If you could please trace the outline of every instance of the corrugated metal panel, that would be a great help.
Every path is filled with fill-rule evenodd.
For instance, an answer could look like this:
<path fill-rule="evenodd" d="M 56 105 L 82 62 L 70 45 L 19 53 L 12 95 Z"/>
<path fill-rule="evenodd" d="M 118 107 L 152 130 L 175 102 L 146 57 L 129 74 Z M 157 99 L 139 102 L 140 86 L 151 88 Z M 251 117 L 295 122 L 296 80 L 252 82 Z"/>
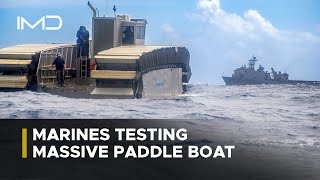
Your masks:
<path fill-rule="evenodd" d="M 91 71 L 91 78 L 96 79 L 125 79 L 130 80 L 135 78 L 136 76 L 136 71 L 121 71 L 103 70 L 93 70 L 95 71 Z"/>
<path fill-rule="evenodd" d="M 113 48 L 115 44 L 115 37 L 114 39 L 115 33 L 115 27 L 116 25 L 115 18 L 106 18 L 97 17 L 93 18 L 93 25 L 92 23 L 93 29 L 93 37 L 94 55 L 95 55 L 99 54 L 97 53 L 103 50 Z"/>
<path fill-rule="evenodd" d="M 76 70 L 76 68 L 79 74 L 80 73 L 79 68 L 80 70 L 80 66 L 78 62 L 77 64 L 76 54 L 77 50 L 75 44 L 67 44 L 69 45 L 64 45 L 54 48 L 50 48 L 52 49 L 42 51 L 39 58 L 37 74 L 38 82 L 39 83 L 43 85 L 50 85 L 55 82 L 55 78 L 51 78 L 56 76 L 54 71 L 50 70 L 50 68 L 55 58 L 57 53 L 60 53 L 64 59 L 65 63 L 66 72 L 66 76 L 69 76 L 69 71 L 72 70 Z M 78 78 L 80 76 L 78 73 Z"/>

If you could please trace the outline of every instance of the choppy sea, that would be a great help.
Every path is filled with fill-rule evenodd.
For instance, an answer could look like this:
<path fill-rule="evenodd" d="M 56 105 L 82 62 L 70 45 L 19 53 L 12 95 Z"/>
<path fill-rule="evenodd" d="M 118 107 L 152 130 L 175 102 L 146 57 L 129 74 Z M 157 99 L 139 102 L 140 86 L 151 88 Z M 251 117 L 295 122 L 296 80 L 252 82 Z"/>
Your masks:
<path fill-rule="evenodd" d="M 285 145 L 291 147 L 307 147 L 320 149 L 320 87 L 301 85 L 270 85 L 248 86 L 221 86 L 202 83 L 190 85 L 188 92 L 179 97 L 171 99 L 135 99 L 127 100 L 105 99 L 74 99 L 62 97 L 41 92 L 22 91 L 18 92 L 0 92 L 0 117 L 12 119 L 29 118 L 33 119 L 50 118 L 54 119 L 67 118 L 85 118 L 94 119 L 99 118 L 108 119 L 112 118 L 121 119 L 175 119 L 183 121 L 190 126 L 195 125 L 198 123 L 202 125 L 201 131 L 205 131 L 210 132 L 211 130 L 232 133 L 236 133 L 240 140 L 243 144 L 276 145 Z"/>

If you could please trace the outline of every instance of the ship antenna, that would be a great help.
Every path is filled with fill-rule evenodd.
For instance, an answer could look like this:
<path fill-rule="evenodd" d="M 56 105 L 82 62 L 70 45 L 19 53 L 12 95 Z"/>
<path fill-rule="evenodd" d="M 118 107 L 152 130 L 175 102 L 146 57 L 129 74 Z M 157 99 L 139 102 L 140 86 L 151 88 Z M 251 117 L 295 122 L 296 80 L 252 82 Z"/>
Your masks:
<path fill-rule="evenodd" d="M 114 13 L 114 16 L 116 16 L 116 13 L 117 9 L 115 5 L 114 5 L 113 9 Z"/>
<path fill-rule="evenodd" d="M 116 4 L 116 0 L 114 0 L 114 6 L 113 7 L 114 15 L 116 18 L 116 13 L 117 9 Z"/>
<path fill-rule="evenodd" d="M 254 70 L 255 70 L 255 65 L 258 60 L 257 59 L 253 54 L 253 58 L 249 60 L 248 66 L 249 64 L 249 69 Z"/>

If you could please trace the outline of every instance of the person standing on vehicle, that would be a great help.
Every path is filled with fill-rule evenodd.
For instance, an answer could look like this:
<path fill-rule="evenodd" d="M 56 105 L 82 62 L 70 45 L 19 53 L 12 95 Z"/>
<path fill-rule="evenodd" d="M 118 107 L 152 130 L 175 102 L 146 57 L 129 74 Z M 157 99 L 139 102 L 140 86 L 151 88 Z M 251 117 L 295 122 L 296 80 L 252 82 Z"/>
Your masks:
<path fill-rule="evenodd" d="M 80 26 L 79 30 L 78 30 L 76 35 L 77 39 L 77 57 L 84 56 L 84 57 L 88 57 L 89 55 L 89 39 L 90 35 L 89 33 L 84 26 Z"/>
<path fill-rule="evenodd" d="M 56 70 L 56 76 L 59 88 L 60 86 L 64 87 L 64 74 L 65 66 L 65 62 L 60 53 L 58 53 L 57 56 L 56 60 L 55 58 L 52 64 L 52 68 L 55 64 Z"/>

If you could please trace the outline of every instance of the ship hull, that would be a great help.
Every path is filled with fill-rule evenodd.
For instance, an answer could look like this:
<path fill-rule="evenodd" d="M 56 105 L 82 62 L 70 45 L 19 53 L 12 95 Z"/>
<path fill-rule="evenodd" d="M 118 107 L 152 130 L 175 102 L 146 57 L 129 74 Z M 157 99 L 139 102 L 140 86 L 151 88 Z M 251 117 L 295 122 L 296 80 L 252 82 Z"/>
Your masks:
<path fill-rule="evenodd" d="M 95 99 L 102 99 L 106 98 L 110 99 L 123 99 L 146 98 L 167 98 L 176 97 L 183 93 L 185 89 L 182 81 L 181 80 L 183 76 L 181 68 L 168 68 L 164 69 L 160 69 L 151 71 L 147 73 L 142 74 L 141 79 L 134 83 L 140 84 L 138 94 L 134 94 L 134 88 L 102 88 L 97 87 L 97 83 L 94 79 L 88 78 L 84 80 L 79 80 L 76 82 L 72 79 L 65 79 L 65 87 L 59 87 L 55 84 L 49 84 L 40 88 L 40 91 L 52 94 L 70 98 Z"/>
<path fill-rule="evenodd" d="M 310 81 L 294 80 L 282 81 L 266 80 L 260 81 L 262 80 L 256 81 L 258 80 L 244 79 L 239 79 L 231 77 L 224 77 L 224 76 L 222 77 L 226 85 L 253 85 L 270 84 L 292 84 L 290 85 L 302 84 L 318 86 L 320 86 L 320 81 Z"/>

